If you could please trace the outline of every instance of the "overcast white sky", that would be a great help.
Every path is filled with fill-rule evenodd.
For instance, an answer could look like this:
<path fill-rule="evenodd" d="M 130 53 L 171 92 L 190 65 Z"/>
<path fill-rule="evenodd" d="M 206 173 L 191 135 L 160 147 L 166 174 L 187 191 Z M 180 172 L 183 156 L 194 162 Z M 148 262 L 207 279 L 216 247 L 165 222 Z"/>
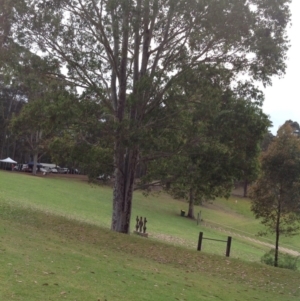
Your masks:
<path fill-rule="evenodd" d="M 269 115 L 271 120 L 273 123 L 273 128 L 270 129 L 274 135 L 278 129 L 286 120 L 290 119 L 299 123 L 300 123 L 300 0 L 292 0 L 291 8 L 292 18 L 292 25 L 288 29 L 288 31 L 291 47 L 288 52 L 287 68 L 285 78 L 273 78 L 273 85 L 265 89 L 265 100 L 263 108 L 264 112 Z"/>

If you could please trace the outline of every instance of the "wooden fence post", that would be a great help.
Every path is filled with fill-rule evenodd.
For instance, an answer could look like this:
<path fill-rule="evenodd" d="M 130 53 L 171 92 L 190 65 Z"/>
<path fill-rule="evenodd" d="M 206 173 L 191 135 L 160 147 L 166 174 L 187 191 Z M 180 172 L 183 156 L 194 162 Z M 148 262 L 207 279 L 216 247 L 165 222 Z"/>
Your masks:
<path fill-rule="evenodd" d="M 200 211 L 197 216 L 197 225 L 199 225 L 201 221 L 201 211 Z"/>
<path fill-rule="evenodd" d="M 226 251 L 226 257 L 229 257 L 230 256 L 230 252 L 231 246 L 232 237 L 228 236 L 227 244 Z"/>
<path fill-rule="evenodd" d="M 197 250 L 200 251 L 201 251 L 202 242 L 203 236 L 203 232 L 200 232 L 199 235 L 198 245 Z"/>

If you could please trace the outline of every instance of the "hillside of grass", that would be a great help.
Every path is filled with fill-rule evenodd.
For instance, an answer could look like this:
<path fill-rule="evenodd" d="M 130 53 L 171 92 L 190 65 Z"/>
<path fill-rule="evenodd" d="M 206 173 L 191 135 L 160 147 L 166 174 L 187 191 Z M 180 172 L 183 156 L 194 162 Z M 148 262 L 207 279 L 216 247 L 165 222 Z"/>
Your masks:
<path fill-rule="evenodd" d="M 233 240 L 231 256 L 237 258 L 253 261 L 259 261 L 261 256 L 270 248 L 253 242 L 242 237 L 257 239 L 267 243 L 273 244 L 274 239 L 271 235 L 265 238 L 255 236 L 259 231 L 264 229 L 257 219 L 255 220 L 250 210 L 250 201 L 241 198 L 219 199 L 211 203 L 206 203 L 202 206 L 196 206 L 195 213 L 201 212 L 202 223 L 198 226 L 195 221 L 180 217 L 180 209 L 187 209 L 187 203 L 173 199 L 165 194 L 151 195 L 146 197 L 140 192 L 135 192 L 134 196 L 131 226 L 133 232 L 136 222 L 136 216 L 146 216 L 148 220 L 147 231 L 152 239 L 163 240 L 170 243 L 179 244 L 192 248 L 196 248 L 199 232 L 204 232 L 204 237 L 227 240 L 227 236 L 232 236 Z M 90 185 L 85 181 L 55 177 L 36 177 L 22 173 L 0 172 L 0 182 L 2 187 L 0 191 L 0 199 L 10 203 L 19 204 L 23 206 L 47 211 L 57 215 L 60 215 L 106 228 L 110 227 L 112 204 L 112 192 L 110 187 Z M 203 251 L 221 255 L 225 253 L 225 245 L 206 240 L 203 245 Z M 300 252 L 300 241 L 299 236 L 285 238 L 281 236 L 281 246 Z"/>
<path fill-rule="evenodd" d="M 197 208 L 201 213 L 203 220 L 199 226 L 196 222 L 180 216 L 179 211 L 186 208 L 187 204 L 173 199 L 166 195 L 150 196 L 146 198 L 140 193 L 135 193 L 133 208 L 132 228 L 134 228 L 136 215 L 147 216 L 149 239 L 113 233 L 109 229 L 111 214 L 111 189 L 107 187 L 96 187 L 80 181 L 50 177 L 35 177 L 18 173 L 0 172 L 0 255 L 2 271 L 1 276 L 0 300 L 57 300 L 61 298 L 66 300 L 164 300 L 299 300 L 300 295 L 299 280 L 300 273 L 282 269 L 276 269 L 259 263 L 259 258 L 268 248 L 241 238 L 233 237 L 232 252 L 230 259 L 225 257 L 225 244 L 205 241 L 203 245 L 203 252 L 196 252 L 196 247 L 199 231 L 204 231 L 204 236 L 225 239 L 227 234 L 217 229 L 216 224 L 253 234 L 250 229 L 258 229 L 260 225 L 245 208 L 250 205 L 242 199 L 222 200 Z M 297 242 L 291 241 L 292 247 L 297 247 Z M 247 225 L 248 229 L 242 229 L 242 225 Z"/>

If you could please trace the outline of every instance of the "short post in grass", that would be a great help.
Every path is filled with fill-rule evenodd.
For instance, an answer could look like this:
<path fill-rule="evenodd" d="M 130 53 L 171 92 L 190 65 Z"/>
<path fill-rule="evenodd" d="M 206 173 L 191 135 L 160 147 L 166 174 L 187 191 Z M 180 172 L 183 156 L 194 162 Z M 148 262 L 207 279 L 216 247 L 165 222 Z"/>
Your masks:
<path fill-rule="evenodd" d="M 148 233 L 146 233 L 146 228 L 147 230 L 146 224 L 148 221 L 146 217 L 144 217 L 144 220 L 142 216 L 140 216 L 140 219 L 137 215 L 136 220 L 136 227 L 135 225 L 136 231 L 133 232 L 136 234 L 144 237 L 148 237 Z"/>
<path fill-rule="evenodd" d="M 232 237 L 228 236 L 227 244 L 226 251 L 226 257 L 229 257 L 230 256 L 230 252 L 231 246 Z"/>
<path fill-rule="evenodd" d="M 202 243 L 203 236 L 203 232 L 200 232 L 199 234 L 198 245 L 197 250 L 200 251 L 201 251 Z"/>
<path fill-rule="evenodd" d="M 201 221 L 201 211 L 200 211 L 197 216 L 197 225 L 199 225 Z"/>
<path fill-rule="evenodd" d="M 141 215 L 139 222 L 139 230 L 140 234 L 142 231 L 143 223 L 143 219 Z"/>
<path fill-rule="evenodd" d="M 146 233 L 146 228 L 147 230 L 146 226 L 147 220 L 145 216 L 144 221 L 143 233 Z"/>

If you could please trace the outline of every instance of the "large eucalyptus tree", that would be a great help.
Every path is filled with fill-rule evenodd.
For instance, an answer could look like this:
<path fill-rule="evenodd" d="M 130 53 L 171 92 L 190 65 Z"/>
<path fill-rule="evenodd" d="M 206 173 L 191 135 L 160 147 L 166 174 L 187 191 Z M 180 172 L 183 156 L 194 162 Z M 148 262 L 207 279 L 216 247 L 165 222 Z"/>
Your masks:
<path fill-rule="evenodd" d="M 287 46 L 286 27 L 289 21 L 289 0 L 123 0 L 24 0 L 28 8 L 27 13 L 18 15 L 18 24 L 15 24 L 15 37 L 32 49 L 37 49 L 41 55 L 57 59 L 61 68 L 67 70 L 64 78 L 84 90 L 88 89 L 93 91 L 97 102 L 105 108 L 106 116 L 103 120 L 110 118 L 113 122 L 115 180 L 113 196 L 113 211 L 111 228 L 117 232 L 129 233 L 132 198 L 136 168 L 145 143 L 144 134 L 161 125 L 155 113 L 158 108 L 164 108 L 164 101 L 166 93 L 176 82 L 177 77 L 200 65 L 227 68 L 230 73 L 230 81 L 237 83 L 241 74 L 245 74 L 248 81 L 257 80 L 269 85 L 272 75 L 284 73 Z"/>

